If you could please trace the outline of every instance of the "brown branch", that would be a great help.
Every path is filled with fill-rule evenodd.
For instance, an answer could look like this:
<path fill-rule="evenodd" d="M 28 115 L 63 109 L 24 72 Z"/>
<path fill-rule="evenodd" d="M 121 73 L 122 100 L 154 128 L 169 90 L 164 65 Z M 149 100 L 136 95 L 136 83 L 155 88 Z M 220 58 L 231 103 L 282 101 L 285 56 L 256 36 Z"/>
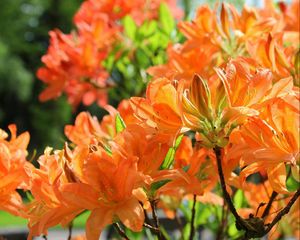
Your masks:
<path fill-rule="evenodd" d="M 272 204 L 277 196 L 278 194 L 277 192 L 273 191 L 266 207 L 261 217 L 264 218 L 269 215 L 269 214 Z"/>
<path fill-rule="evenodd" d="M 195 233 L 195 218 L 196 208 L 195 210 L 196 204 L 196 199 L 197 195 L 195 194 L 194 193 L 193 200 L 192 214 L 191 219 L 191 227 L 189 240 L 193 240 Z"/>
<path fill-rule="evenodd" d="M 234 216 L 235 217 L 237 226 L 241 227 L 243 229 L 247 229 L 247 227 L 240 216 L 238 214 L 234 206 L 230 196 L 228 192 L 227 192 L 225 180 L 223 171 L 222 167 L 221 158 L 221 148 L 217 146 L 214 149 L 217 161 L 218 172 L 220 179 L 221 186 L 223 194 L 223 196 L 231 212 Z"/>
<path fill-rule="evenodd" d="M 151 223 L 148 213 L 144 207 L 143 203 L 139 201 L 140 205 L 142 206 L 145 218 L 145 222 L 150 225 L 151 225 Z"/>
<path fill-rule="evenodd" d="M 152 226 L 152 225 L 145 223 L 143 223 L 143 226 L 151 230 L 152 232 L 157 233 L 160 231 L 158 228 Z"/>
<path fill-rule="evenodd" d="M 244 238 L 245 239 L 257 238 L 265 236 L 272 228 L 276 224 L 279 222 L 282 217 L 288 213 L 293 205 L 300 195 L 300 189 L 298 189 L 285 208 L 280 211 L 270 224 L 265 224 L 263 218 L 255 217 L 251 216 L 247 219 L 244 219 L 239 216 L 232 202 L 229 194 L 226 189 L 226 185 L 222 167 L 221 156 L 221 148 L 216 146 L 214 149 L 215 154 L 216 154 L 218 170 L 219 175 L 222 189 L 224 198 L 227 203 L 230 210 L 234 216 L 236 220 L 236 226 L 238 230 L 243 230 L 246 232 Z M 268 204 L 270 208 L 276 196 L 275 192 L 271 197 L 273 199 Z"/>
<path fill-rule="evenodd" d="M 272 229 L 272 227 L 280 221 L 282 217 L 288 213 L 295 202 L 299 197 L 300 195 L 300 189 L 297 190 L 297 191 L 290 200 L 284 209 L 282 209 L 268 226 L 266 230 L 266 234 L 267 233 Z"/>
<path fill-rule="evenodd" d="M 154 222 L 155 227 L 158 231 L 157 230 L 156 234 L 159 240 L 165 240 L 165 238 L 162 233 L 159 226 L 159 220 L 156 214 L 156 202 L 153 198 L 153 200 L 150 200 L 151 207 L 152 211 L 152 215 Z"/>
<path fill-rule="evenodd" d="M 67 240 L 71 240 L 72 236 L 72 234 L 73 222 L 70 222 L 69 226 L 68 227 L 68 234 L 69 232 Z"/>
<path fill-rule="evenodd" d="M 120 226 L 118 223 L 113 223 L 113 225 L 117 231 L 120 236 L 124 239 L 129 240 L 129 239 L 124 231 Z"/>

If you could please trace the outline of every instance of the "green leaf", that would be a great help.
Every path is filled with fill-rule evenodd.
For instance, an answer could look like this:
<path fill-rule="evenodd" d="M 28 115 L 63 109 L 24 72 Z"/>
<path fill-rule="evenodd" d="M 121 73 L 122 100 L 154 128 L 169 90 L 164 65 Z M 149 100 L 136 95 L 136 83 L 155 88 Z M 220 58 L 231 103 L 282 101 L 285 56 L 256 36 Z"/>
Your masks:
<path fill-rule="evenodd" d="M 239 232 L 239 230 L 237 230 L 235 223 L 234 223 L 230 224 L 230 225 L 228 229 L 228 233 L 230 237 L 236 236 Z"/>
<path fill-rule="evenodd" d="M 242 191 L 243 190 L 238 189 L 235 194 L 233 200 L 234 204 L 237 209 L 241 208 L 243 205 L 244 199 L 244 195 Z"/>
<path fill-rule="evenodd" d="M 112 152 L 110 147 L 108 145 L 104 144 L 103 147 L 106 152 L 109 156 L 112 156 Z"/>
<path fill-rule="evenodd" d="M 175 142 L 175 147 L 174 145 L 175 150 L 177 150 L 182 140 L 184 135 L 182 134 L 178 136 Z"/>
<path fill-rule="evenodd" d="M 135 53 L 136 58 L 140 68 L 145 68 L 145 69 L 149 67 L 151 64 L 149 57 L 146 53 L 144 49 L 140 48 L 138 48 Z"/>
<path fill-rule="evenodd" d="M 191 226 L 190 223 L 188 223 L 184 226 L 183 231 L 183 238 L 184 240 L 189 239 Z"/>
<path fill-rule="evenodd" d="M 297 190 L 300 186 L 300 183 L 295 180 L 291 175 L 287 180 L 286 184 L 288 191 L 292 192 Z"/>
<path fill-rule="evenodd" d="M 123 22 L 125 35 L 129 37 L 130 39 L 134 40 L 135 38 L 136 33 L 137 29 L 136 23 L 134 21 L 131 16 L 128 15 L 124 17 Z"/>
<path fill-rule="evenodd" d="M 117 113 L 115 121 L 115 126 L 117 134 L 118 133 L 122 132 L 126 127 L 124 120 L 122 118 L 119 113 Z"/>
<path fill-rule="evenodd" d="M 147 39 L 157 32 L 158 32 L 158 25 L 157 21 L 151 20 L 152 21 L 147 21 L 142 24 L 137 30 L 137 34 L 136 39 L 137 37 L 138 41 L 143 41 L 141 40 Z"/>
<path fill-rule="evenodd" d="M 167 5 L 168 4 L 163 3 L 160 5 L 159 12 L 159 20 L 161 24 L 162 29 L 166 34 L 170 35 L 173 30 L 175 27 L 175 21 L 172 15 L 170 10 Z"/>
<path fill-rule="evenodd" d="M 150 191 L 150 196 L 155 196 L 156 191 L 163 186 L 169 182 L 171 181 L 169 180 L 160 180 L 162 181 L 155 182 L 151 184 Z"/>
<path fill-rule="evenodd" d="M 25 192 L 27 199 L 30 201 L 28 202 L 32 202 L 34 199 L 33 195 L 28 191 Z"/>
<path fill-rule="evenodd" d="M 134 232 L 127 228 L 125 228 L 125 232 L 129 239 L 134 239 L 139 240 L 143 239 L 143 231 L 139 232 Z"/>
<path fill-rule="evenodd" d="M 167 169 L 172 165 L 175 155 L 175 150 L 172 146 L 168 151 L 163 163 L 161 167 L 161 169 Z"/>
<path fill-rule="evenodd" d="M 178 136 L 173 147 L 170 147 L 167 153 L 163 163 L 162 162 L 161 169 L 169 169 L 172 164 L 173 163 L 176 151 L 178 148 L 184 135 L 183 134 L 179 136 Z"/>

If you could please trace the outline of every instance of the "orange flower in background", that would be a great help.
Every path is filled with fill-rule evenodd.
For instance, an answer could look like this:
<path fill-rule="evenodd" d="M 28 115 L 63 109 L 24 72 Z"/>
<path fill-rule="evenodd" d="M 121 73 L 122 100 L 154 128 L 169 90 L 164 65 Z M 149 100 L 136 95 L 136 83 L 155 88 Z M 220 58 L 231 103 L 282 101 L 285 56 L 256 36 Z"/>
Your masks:
<path fill-rule="evenodd" d="M 240 13 L 230 4 L 223 3 L 219 12 L 218 6 L 212 9 L 205 5 L 198 8 L 196 16 L 194 20 L 190 22 L 183 22 L 179 23 L 179 28 L 187 39 L 183 44 L 176 44 L 168 48 L 168 62 L 163 65 L 151 67 L 148 72 L 155 78 L 169 77 L 179 81 L 189 81 L 195 73 L 200 75 L 205 78 L 211 77 L 214 73 L 213 69 L 220 66 L 232 58 L 241 57 L 251 57 L 256 60 L 261 67 L 270 68 L 274 75 L 276 81 L 282 78 L 292 75 L 296 83 L 299 84 L 299 72 L 296 54 L 299 49 L 299 30 L 289 27 L 290 19 L 294 19 L 299 9 L 295 0 L 292 5 L 287 7 L 285 4 L 280 4 L 282 8 L 286 8 L 284 16 L 273 7 L 273 3 L 268 2 L 263 9 L 244 7 Z M 291 10 L 289 15 L 287 9 Z M 289 45 L 289 47 L 282 47 L 285 45 Z"/>
<path fill-rule="evenodd" d="M 108 75 L 104 68 L 100 64 L 105 58 L 109 51 L 109 47 L 115 39 L 114 34 L 115 30 L 109 27 L 107 22 L 108 20 L 106 16 L 100 16 L 89 26 L 82 24 L 79 27 L 78 33 L 74 35 L 71 34 L 67 35 L 57 31 L 50 32 L 50 46 L 46 55 L 41 58 L 46 66 L 42 67 L 38 70 L 37 75 L 44 82 L 49 85 L 40 95 L 40 100 L 45 101 L 60 96 L 64 91 L 67 95 L 69 101 L 75 108 L 82 100 L 84 104 L 89 105 L 97 100 L 99 105 L 103 106 L 107 102 L 105 89 L 111 84 L 107 82 Z"/>
<path fill-rule="evenodd" d="M 296 58 L 297 51 L 299 51 L 299 34 L 289 41 L 293 42 L 296 46 L 284 47 L 283 35 L 284 34 L 280 33 L 272 35 L 270 33 L 267 39 L 261 39 L 255 42 L 250 42 L 247 44 L 247 48 L 250 55 L 254 59 L 256 59 L 259 64 L 264 67 L 271 69 L 275 76 L 277 81 L 281 78 L 288 77 L 292 75 L 294 78 L 295 83 L 299 85 L 299 73 L 297 73 Z"/>
<path fill-rule="evenodd" d="M 94 17 L 100 14 L 105 14 L 109 16 L 112 22 L 119 20 L 127 14 L 133 17 L 137 24 L 141 25 L 140 24 L 147 20 L 156 19 L 158 18 L 158 10 L 161 3 L 166 3 L 170 8 L 173 14 L 176 18 L 180 18 L 182 15 L 182 11 L 176 5 L 176 1 L 172 0 L 147 0 L 146 2 L 141 0 L 128 1 L 122 0 L 86 0 L 81 6 L 79 10 L 76 14 L 74 18 L 75 25 L 81 22 L 84 22 L 90 25 L 93 21 Z"/>
<path fill-rule="evenodd" d="M 104 67 L 103 64 L 108 55 L 115 45 L 121 41 L 123 30 L 120 24 L 120 20 L 128 14 L 133 17 L 138 24 L 142 24 L 144 21 L 158 18 L 158 10 L 161 3 L 167 3 L 177 16 L 180 12 L 176 7 L 176 1 L 172 0 L 153 0 L 149 1 L 145 4 L 140 0 L 132 1 L 116 0 L 112 1 L 92 0 L 88 0 L 84 2 L 74 18 L 74 22 L 77 29 L 71 34 L 64 34 L 57 30 L 50 32 L 50 45 L 48 49 L 48 53 L 42 57 L 42 62 L 46 65 L 38 70 L 37 75 L 48 87 L 40 94 L 40 101 L 46 101 L 57 97 L 64 93 L 67 95 L 69 103 L 75 108 L 82 102 L 85 105 L 90 105 L 95 102 L 100 106 L 105 106 L 107 103 L 107 89 L 115 85 L 109 80 L 109 74 Z"/>
<path fill-rule="evenodd" d="M 16 125 L 12 124 L 8 126 L 11 133 L 10 141 L 8 138 L 8 134 L 4 130 L 0 129 L 0 176 L 1 180 L 0 185 L 0 209 L 7 211 L 15 215 L 21 215 L 22 213 L 23 205 L 21 196 L 17 193 L 16 189 L 23 189 L 28 190 L 30 184 L 29 182 L 29 178 L 26 173 L 25 169 L 34 167 L 30 163 L 26 161 L 27 151 L 26 149 L 28 145 L 30 136 L 28 132 L 25 132 L 18 136 L 17 135 L 17 130 Z"/>

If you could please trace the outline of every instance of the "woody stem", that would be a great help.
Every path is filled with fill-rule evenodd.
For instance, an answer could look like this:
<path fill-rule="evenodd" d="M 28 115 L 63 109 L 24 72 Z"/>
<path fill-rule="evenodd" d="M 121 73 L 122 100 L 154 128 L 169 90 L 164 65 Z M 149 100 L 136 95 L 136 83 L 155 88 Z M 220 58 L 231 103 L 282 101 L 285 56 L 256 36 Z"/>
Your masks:
<path fill-rule="evenodd" d="M 269 214 L 273 201 L 274 201 L 278 194 L 277 192 L 273 191 L 266 207 L 261 217 L 264 218 Z"/>
<path fill-rule="evenodd" d="M 69 226 L 68 227 L 68 234 L 69 232 L 68 236 L 68 240 L 71 240 L 72 238 L 72 232 L 73 226 L 73 222 L 70 222 Z"/>
<path fill-rule="evenodd" d="M 196 196 L 198 195 L 194 194 L 193 199 L 192 215 L 191 220 L 191 228 L 189 240 L 193 240 L 195 232 L 195 222 L 194 224 L 195 220 L 196 206 Z"/>
<path fill-rule="evenodd" d="M 221 156 L 221 148 L 217 146 L 214 149 L 217 161 L 218 172 L 220 179 L 221 186 L 223 194 L 223 196 L 231 212 L 234 216 L 238 225 L 242 227 L 243 229 L 247 229 L 247 228 L 242 220 L 242 219 L 238 214 L 232 201 L 228 192 L 227 192 L 225 180 L 223 171 L 222 167 Z"/>
<path fill-rule="evenodd" d="M 155 227 L 157 230 L 157 232 L 156 233 L 159 240 L 165 240 L 165 238 L 160 230 L 159 224 L 159 220 L 156 213 L 156 202 L 155 200 L 151 200 L 150 202 L 152 211 L 152 214 L 154 222 Z"/>

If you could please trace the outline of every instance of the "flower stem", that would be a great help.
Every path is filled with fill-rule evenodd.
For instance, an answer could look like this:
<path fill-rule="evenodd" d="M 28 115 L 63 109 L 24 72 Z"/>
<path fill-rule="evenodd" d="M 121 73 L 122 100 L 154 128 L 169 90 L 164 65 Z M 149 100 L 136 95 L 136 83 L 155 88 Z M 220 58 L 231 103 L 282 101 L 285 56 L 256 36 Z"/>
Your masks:
<path fill-rule="evenodd" d="M 68 227 L 68 234 L 69 232 L 68 236 L 68 240 L 71 240 L 72 238 L 72 234 L 73 222 L 70 222 L 69 226 Z"/>
<path fill-rule="evenodd" d="M 159 240 L 164 240 L 166 239 L 163 235 L 160 229 L 159 224 L 159 220 L 156 213 L 156 202 L 153 198 L 153 200 L 150 200 L 151 207 L 152 211 L 152 214 L 154 222 L 155 227 L 158 231 L 157 230 L 156 234 Z"/>
<path fill-rule="evenodd" d="M 218 169 L 218 173 L 220 178 L 221 188 L 222 188 L 223 196 L 231 212 L 234 216 L 238 225 L 245 229 L 246 229 L 246 227 L 240 216 L 238 214 L 235 208 L 228 192 L 227 192 L 225 180 L 223 171 L 222 167 L 221 158 L 221 148 L 217 146 L 214 149 L 215 154 L 216 156 Z"/>
<path fill-rule="evenodd" d="M 195 210 L 196 204 L 196 196 L 198 195 L 194 194 L 193 199 L 192 215 L 191 218 L 191 227 L 189 240 L 193 240 L 195 233 L 195 216 L 196 210 L 195 212 L 196 208 Z"/>
<path fill-rule="evenodd" d="M 264 218 L 269 214 L 272 204 L 277 196 L 278 194 L 277 192 L 273 191 L 271 195 L 267 205 L 261 217 Z"/>
<path fill-rule="evenodd" d="M 300 195 L 300 189 L 297 190 L 297 191 L 290 200 L 284 209 L 282 209 L 268 226 L 266 230 L 266 234 L 267 233 L 272 229 L 272 227 L 280 221 L 282 217 L 288 213 L 295 202 L 299 197 Z"/>

